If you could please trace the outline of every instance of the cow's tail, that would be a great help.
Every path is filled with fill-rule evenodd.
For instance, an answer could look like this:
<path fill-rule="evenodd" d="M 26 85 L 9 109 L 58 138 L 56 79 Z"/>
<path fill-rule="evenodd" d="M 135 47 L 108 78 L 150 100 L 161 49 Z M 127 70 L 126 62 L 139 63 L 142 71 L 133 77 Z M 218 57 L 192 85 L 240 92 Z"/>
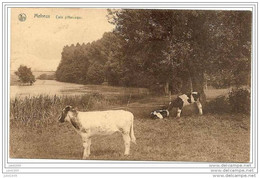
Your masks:
<path fill-rule="evenodd" d="M 131 122 L 130 135 L 131 140 L 135 145 L 136 143 L 136 138 L 135 138 L 133 126 L 134 126 L 134 117 L 132 113 L 132 119 L 131 120 L 132 124 Z"/>

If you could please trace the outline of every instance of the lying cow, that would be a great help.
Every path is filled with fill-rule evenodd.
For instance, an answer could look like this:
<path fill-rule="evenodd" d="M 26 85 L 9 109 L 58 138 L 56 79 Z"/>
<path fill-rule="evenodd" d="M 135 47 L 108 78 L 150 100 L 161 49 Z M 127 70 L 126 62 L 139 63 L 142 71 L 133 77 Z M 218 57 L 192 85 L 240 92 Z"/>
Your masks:
<path fill-rule="evenodd" d="M 156 111 L 152 111 L 150 114 L 151 118 L 154 119 L 161 119 L 165 118 L 169 116 L 169 111 L 167 110 L 154 110 Z"/>
<path fill-rule="evenodd" d="M 170 111 L 173 107 L 177 108 L 177 117 L 180 117 L 181 112 L 183 107 L 191 104 L 195 102 L 196 103 L 199 110 L 200 115 L 204 114 L 203 113 L 202 110 L 202 106 L 200 102 L 200 94 L 197 92 L 191 92 L 193 93 L 185 94 L 179 96 L 174 100 L 170 102 L 168 107 L 167 110 Z"/>
<path fill-rule="evenodd" d="M 132 113 L 127 111 L 121 110 L 98 111 L 88 112 L 80 112 L 74 109 L 70 106 L 68 106 L 63 109 L 60 118 L 59 116 L 59 121 L 62 123 L 66 121 L 71 123 L 75 130 L 81 135 L 83 142 L 84 151 L 83 156 L 83 160 L 90 156 L 91 137 L 97 135 L 109 135 L 114 133 L 118 131 L 122 134 L 124 142 L 125 148 L 124 155 L 129 155 L 130 149 L 130 141 L 135 143 L 136 139 L 134 135 L 133 124 L 134 117 Z"/>

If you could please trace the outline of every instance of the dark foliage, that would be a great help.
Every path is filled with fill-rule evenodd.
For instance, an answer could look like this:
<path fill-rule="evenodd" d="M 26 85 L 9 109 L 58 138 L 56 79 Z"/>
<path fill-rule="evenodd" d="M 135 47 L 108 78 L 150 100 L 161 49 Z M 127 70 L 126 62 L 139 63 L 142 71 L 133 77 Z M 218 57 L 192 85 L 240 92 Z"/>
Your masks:
<path fill-rule="evenodd" d="M 231 113 L 239 113 L 250 114 L 250 92 L 248 89 L 242 88 L 235 88 L 230 91 L 228 96 L 220 96 L 206 103 L 204 107 L 204 112 L 207 113 L 216 113 L 220 114 Z"/>
<path fill-rule="evenodd" d="M 206 100 L 203 89 L 205 80 L 205 75 L 209 76 L 209 83 L 218 88 L 231 86 L 248 85 L 250 80 L 251 46 L 251 23 L 252 13 L 248 11 L 220 11 L 164 10 L 122 9 L 120 10 L 108 10 L 108 18 L 109 22 L 115 25 L 114 32 L 105 33 L 101 39 L 88 44 L 65 46 L 62 53 L 62 58 L 56 72 L 57 80 L 67 82 L 90 84 L 100 84 L 106 82 L 110 85 L 143 87 L 147 87 L 154 91 L 165 92 L 172 91 L 172 93 L 180 92 L 185 93 L 191 90 L 196 90 L 202 94 L 202 99 Z"/>
<path fill-rule="evenodd" d="M 23 83 L 29 83 L 31 85 L 36 81 L 35 78 L 35 77 L 32 73 L 31 68 L 29 68 L 26 66 L 20 65 L 20 66 L 16 72 L 15 73 L 19 78 L 19 80 Z"/>
<path fill-rule="evenodd" d="M 206 103 L 204 107 L 204 112 L 207 113 L 213 113 L 222 114 L 229 113 L 231 112 L 231 108 L 228 100 L 227 97 L 223 96 L 220 96 Z"/>
<path fill-rule="evenodd" d="M 229 97 L 228 98 L 232 111 L 238 113 L 243 113 L 250 114 L 250 91 L 247 89 L 241 88 L 237 88 L 239 89 L 234 89 L 229 93 Z"/>
<path fill-rule="evenodd" d="M 38 76 L 37 79 L 42 80 L 55 80 L 56 78 L 55 74 L 51 75 L 46 74 L 42 74 Z"/>

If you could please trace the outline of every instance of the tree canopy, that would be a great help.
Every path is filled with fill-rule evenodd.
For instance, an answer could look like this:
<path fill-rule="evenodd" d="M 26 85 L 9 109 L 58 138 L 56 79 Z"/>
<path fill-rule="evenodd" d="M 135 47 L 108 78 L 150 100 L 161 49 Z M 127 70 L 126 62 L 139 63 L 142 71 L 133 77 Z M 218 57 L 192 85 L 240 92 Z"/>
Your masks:
<path fill-rule="evenodd" d="M 133 60 L 132 65 L 143 64 L 144 68 L 150 70 L 156 65 L 163 77 L 165 81 L 172 81 L 172 78 L 181 77 L 183 82 L 191 80 L 191 87 L 195 90 L 203 92 L 204 73 L 206 73 L 212 76 L 216 75 L 229 73 L 233 77 L 240 72 L 245 73 L 250 73 L 251 45 L 251 12 L 243 11 L 206 11 L 162 10 L 144 10 L 140 9 L 136 10 L 124 9 L 123 10 L 109 11 L 110 18 L 110 22 L 116 25 L 115 32 L 122 36 L 126 40 L 128 60 Z M 241 84 L 241 80 L 230 79 L 230 82 L 237 82 Z M 152 48 L 158 44 L 157 51 Z M 143 56 L 144 50 L 147 57 Z M 151 51 L 146 51 L 146 49 L 152 49 Z M 185 88 L 190 89 L 186 84 Z M 142 56 L 137 56 L 140 52 Z M 132 57 L 133 53 L 136 58 Z"/>
<path fill-rule="evenodd" d="M 88 44 L 65 46 L 62 53 L 62 60 L 56 72 L 57 79 L 61 81 L 81 83 L 85 84 L 89 83 L 100 84 L 107 81 L 110 85 L 133 86 L 155 88 L 166 88 L 176 92 L 187 92 L 193 89 L 202 93 L 206 76 L 210 82 L 224 86 L 249 84 L 250 78 L 251 48 L 251 31 L 252 15 L 250 11 L 208 11 L 186 10 L 123 9 L 118 10 L 108 10 L 108 21 L 116 26 L 113 32 L 105 33 L 101 39 Z"/>

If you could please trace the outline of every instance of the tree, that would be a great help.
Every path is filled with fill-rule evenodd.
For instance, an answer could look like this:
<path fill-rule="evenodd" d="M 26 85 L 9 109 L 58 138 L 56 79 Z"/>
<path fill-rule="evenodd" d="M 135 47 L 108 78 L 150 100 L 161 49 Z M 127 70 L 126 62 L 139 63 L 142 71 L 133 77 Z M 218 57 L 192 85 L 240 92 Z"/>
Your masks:
<path fill-rule="evenodd" d="M 36 81 L 35 78 L 35 77 L 32 73 L 31 68 L 26 67 L 28 66 L 21 65 L 20 66 L 16 72 L 15 73 L 19 78 L 19 80 L 23 83 L 29 83 L 31 85 Z"/>
<path fill-rule="evenodd" d="M 159 82 L 163 83 L 167 86 L 172 81 L 181 77 L 182 83 L 182 94 L 192 90 L 199 91 L 205 101 L 204 86 L 204 74 L 212 75 L 217 74 L 223 70 L 231 72 L 237 71 L 236 69 L 241 58 L 246 58 L 245 62 L 250 64 L 251 26 L 251 12 L 241 11 L 210 11 L 158 10 L 145 10 L 139 9 L 135 10 L 127 9 L 113 11 L 109 10 L 109 22 L 116 25 L 115 32 L 125 39 L 126 58 L 131 61 L 130 66 L 138 65 L 134 68 L 142 67 L 141 71 L 146 71 L 145 73 L 154 77 Z M 156 43 L 161 45 L 157 50 L 146 50 L 152 48 Z M 244 68 L 245 72 L 248 68 Z"/>

